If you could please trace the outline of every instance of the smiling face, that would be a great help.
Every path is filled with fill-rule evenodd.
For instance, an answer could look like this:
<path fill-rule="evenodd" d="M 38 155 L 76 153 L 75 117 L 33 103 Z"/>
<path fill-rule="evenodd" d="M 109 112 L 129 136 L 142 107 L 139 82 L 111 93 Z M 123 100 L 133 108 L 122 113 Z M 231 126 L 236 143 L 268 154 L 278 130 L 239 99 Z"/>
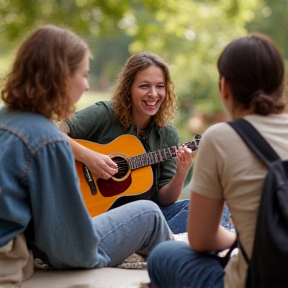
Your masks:
<path fill-rule="evenodd" d="M 133 82 L 131 88 L 130 92 L 132 100 L 132 115 L 133 121 L 136 125 L 138 129 L 145 129 L 149 125 L 151 117 L 155 115 L 159 109 L 166 96 L 165 81 L 164 74 L 161 68 L 152 65 L 138 72 L 137 73 Z"/>
<path fill-rule="evenodd" d="M 70 92 L 70 97 L 72 101 L 73 105 L 74 104 L 80 99 L 82 95 L 85 91 L 89 90 L 88 76 L 89 70 L 89 55 L 87 54 L 82 61 L 79 66 L 69 78 Z"/>

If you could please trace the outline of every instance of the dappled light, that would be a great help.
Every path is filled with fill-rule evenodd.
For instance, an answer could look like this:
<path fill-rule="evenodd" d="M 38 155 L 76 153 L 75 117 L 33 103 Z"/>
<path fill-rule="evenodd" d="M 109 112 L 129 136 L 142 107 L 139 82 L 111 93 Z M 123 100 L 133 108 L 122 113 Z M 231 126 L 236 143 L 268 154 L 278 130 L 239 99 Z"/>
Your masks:
<path fill-rule="evenodd" d="M 224 46 L 231 40 L 255 31 L 267 34 L 276 42 L 286 59 L 288 59 L 288 34 L 286 33 L 288 24 L 287 1 L 281 0 L 233 0 L 205 1 L 177 0 L 177 6 L 175 0 L 159 0 L 149 1 L 125 0 L 121 1 L 111 0 L 107 1 L 85 0 L 64 0 L 38 1 L 36 6 L 33 0 L 17 1 L 0 0 L 0 27 L 1 31 L 0 40 L 0 76 L 3 77 L 8 71 L 16 49 L 19 42 L 28 32 L 42 24 L 50 23 L 70 28 L 87 39 L 94 57 L 91 62 L 90 83 L 90 94 L 78 104 L 79 108 L 94 103 L 96 99 L 107 99 L 119 70 L 131 54 L 143 50 L 148 50 L 161 56 L 169 65 L 177 93 L 179 114 L 174 123 L 179 130 L 181 138 L 185 140 L 190 137 L 192 132 L 204 129 L 215 121 L 225 121 L 227 118 L 218 116 L 225 113 L 218 96 L 218 77 L 216 67 L 216 61 Z"/>

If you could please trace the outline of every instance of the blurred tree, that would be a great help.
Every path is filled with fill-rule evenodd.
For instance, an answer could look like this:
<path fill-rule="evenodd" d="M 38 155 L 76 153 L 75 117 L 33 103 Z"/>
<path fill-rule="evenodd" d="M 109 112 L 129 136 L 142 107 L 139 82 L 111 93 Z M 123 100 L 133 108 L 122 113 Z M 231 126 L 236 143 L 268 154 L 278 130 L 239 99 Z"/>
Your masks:
<path fill-rule="evenodd" d="M 116 77 L 117 73 L 119 69 L 127 59 L 130 55 L 129 50 L 129 45 L 132 41 L 132 38 L 126 35 L 123 31 L 119 31 L 118 37 L 99 37 L 96 41 L 92 41 L 91 40 L 89 44 L 93 52 L 94 58 L 90 63 L 91 77 L 90 85 L 92 90 L 98 90 L 105 91 L 110 90 L 112 83 Z"/>
<path fill-rule="evenodd" d="M 261 5 L 259 7 L 255 12 L 255 17 L 254 21 L 246 24 L 246 27 L 249 32 L 260 32 L 265 34 L 271 37 L 275 42 L 281 51 L 284 57 L 287 71 L 288 65 L 288 32 L 287 34 L 288 26 L 288 0 L 279 0 L 275 1 L 269 0 L 263 0 Z M 286 72 L 286 84 L 285 95 L 286 103 L 288 103 L 288 75 Z M 288 104 L 286 110 L 288 113 Z"/>
<path fill-rule="evenodd" d="M 261 5 L 259 7 L 255 12 L 255 17 L 254 21 L 246 24 L 246 28 L 251 32 L 260 32 L 265 34 L 271 37 L 276 43 L 284 55 L 285 59 L 288 59 L 288 32 L 287 34 L 288 26 L 288 0 L 263 0 Z"/>
<path fill-rule="evenodd" d="M 216 62 L 219 55 L 224 46 L 233 39 L 248 34 L 245 25 L 255 19 L 255 13 L 261 6 L 261 1 L 255 0 L 203 0 L 165 0 L 165 8 L 159 10 L 152 16 L 145 10 L 138 10 L 139 19 L 136 22 L 135 27 L 132 27 L 126 32 L 135 38 L 129 49 L 133 52 L 145 49 L 150 50 L 164 57 L 170 64 L 172 75 L 175 83 L 178 96 L 180 113 L 175 124 L 179 130 L 182 137 L 186 141 L 190 134 L 188 129 L 187 120 L 195 114 L 200 113 L 210 119 L 207 125 L 219 120 L 212 115 L 219 117 L 218 114 L 223 112 L 222 106 L 219 100 L 218 93 L 218 78 L 216 66 Z M 201 127 L 202 132 L 206 127 L 205 125 Z"/>
<path fill-rule="evenodd" d="M 188 135 L 181 138 L 190 138 L 187 128 L 188 119 L 197 113 L 206 114 L 214 121 L 212 116 L 222 110 L 218 97 L 218 77 L 216 67 L 217 58 L 224 46 L 232 39 L 246 34 L 245 25 L 252 21 L 264 3 L 268 4 L 269 0 L 105 0 L 0 0 L 0 38 L 1 44 L 0 49 L 11 51 L 26 35 L 32 29 L 42 24 L 50 23 L 71 28 L 87 39 L 92 48 L 94 59 L 91 64 L 91 71 L 95 76 L 91 84 L 92 87 L 105 89 L 109 86 L 109 82 L 114 81 L 117 70 L 123 65 L 129 54 L 143 50 L 149 50 L 162 56 L 170 65 L 171 71 L 176 87 L 179 103 L 180 112 L 176 124 L 180 131 L 180 135 Z"/>

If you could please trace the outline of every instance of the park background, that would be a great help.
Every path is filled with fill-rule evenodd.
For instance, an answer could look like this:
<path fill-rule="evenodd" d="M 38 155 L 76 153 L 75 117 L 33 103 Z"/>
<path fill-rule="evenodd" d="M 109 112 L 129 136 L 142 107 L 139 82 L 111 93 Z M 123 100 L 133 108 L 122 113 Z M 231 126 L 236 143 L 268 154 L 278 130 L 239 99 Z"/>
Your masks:
<path fill-rule="evenodd" d="M 90 64 L 90 91 L 85 93 L 75 109 L 81 109 L 100 100 L 109 100 L 112 94 L 113 86 L 118 72 L 130 55 L 141 50 L 146 50 L 156 53 L 162 57 L 169 65 L 177 96 L 178 115 L 173 123 L 179 131 L 181 143 L 187 141 L 197 133 L 203 133 L 207 127 L 216 122 L 229 120 L 220 102 L 218 95 L 218 82 L 219 78 L 216 67 L 217 58 L 227 43 L 236 38 L 246 35 L 251 32 L 261 32 L 269 36 L 275 41 L 282 53 L 286 63 L 288 59 L 288 1 L 282 0 L 103 0 L 0 0 L 0 78 L 4 77 L 8 72 L 16 50 L 23 39 L 34 29 L 44 24 L 54 24 L 71 29 L 86 39 L 90 46 L 94 57 Z"/>

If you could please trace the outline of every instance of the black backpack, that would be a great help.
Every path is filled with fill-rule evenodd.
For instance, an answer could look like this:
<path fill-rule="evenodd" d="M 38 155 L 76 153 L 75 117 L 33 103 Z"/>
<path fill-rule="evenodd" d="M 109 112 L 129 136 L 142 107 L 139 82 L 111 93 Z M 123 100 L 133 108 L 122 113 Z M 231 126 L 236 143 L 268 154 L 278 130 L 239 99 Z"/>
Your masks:
<path fill-rule="evenodd" d="M 239 246 L 249 267 L 246 282 L 246 288 L 281 288 L 288 287 L 288 180 L 288 160 L 282 161 L 277 154 L 268 143 L 254 127 L 247 121 L 243 119 L 239 119 L 229 123 L 237 132 L 251 149 L 268 168 L 268 172 L 264 183 L 257 221 L 254 241 L 252 255 L 251 259 L 249 260 L 241 244 Z"/>

